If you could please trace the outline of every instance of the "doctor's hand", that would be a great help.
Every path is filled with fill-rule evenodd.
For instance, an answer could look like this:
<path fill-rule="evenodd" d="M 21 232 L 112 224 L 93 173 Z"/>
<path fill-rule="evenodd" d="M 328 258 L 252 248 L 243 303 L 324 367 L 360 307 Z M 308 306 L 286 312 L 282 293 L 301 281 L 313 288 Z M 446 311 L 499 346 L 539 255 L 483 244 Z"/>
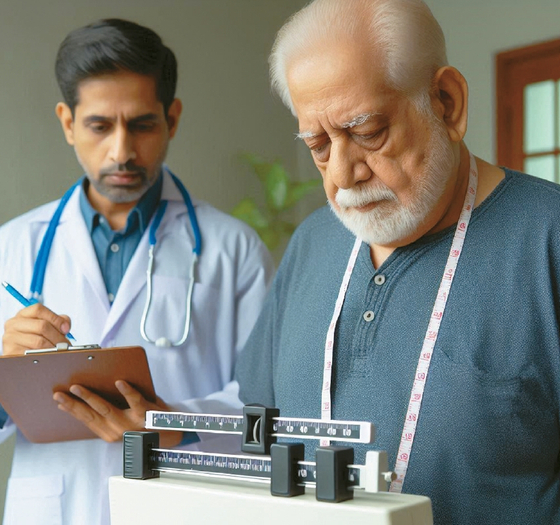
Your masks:
<path fill-rule="evenodd" d="M 41 304 L 37 303 L 21 310 L 12 318 L 6 321 L 2 341 L 4 355 L 22 355 L 26 350 L 33 349 L 51 348 L 62 342 L 71 343 L 65 336 L 70 330 L 71 326 L 70 318 L 65 315 L 58 315 Z"/>
<path fill-rule="evenodd" d="M 155 403 L 149 402 L 135 389 L 126 382 L 119 379 L 115 384 L 117 388 L 127 401 L 129 408 L 122 410 L 81 385 L 74 385 L 70 386 L 70 392 L 79 399 L 74 398 L 62 392 L 54 392 L 53 399 L 59 403 L 58 408 L 68 413 L 83 423 L 91 430 L 102 439 L 108 442 L 122 441 L 122 436 L 125 431 L 132 431 L 145 430 L 145 412 L 151 410 L 170 411 L 169 407 L 160 399 Z M 160 431 L 160 446 L 165 447 L 171 447 L 180 443 L 182 436 L 181 432 L 171 431 Z"/>

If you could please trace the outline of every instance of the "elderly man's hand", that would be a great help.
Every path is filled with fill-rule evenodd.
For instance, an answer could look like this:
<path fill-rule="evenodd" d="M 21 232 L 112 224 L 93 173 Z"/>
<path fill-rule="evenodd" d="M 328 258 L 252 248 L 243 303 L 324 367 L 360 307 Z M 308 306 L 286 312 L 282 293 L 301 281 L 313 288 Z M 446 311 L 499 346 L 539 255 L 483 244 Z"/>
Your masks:
<path fill-rule="evenodd" d="M 123 432 L 145 430 L 145 413 L 149 410 L 161 410 L 166 411 L 170 408 L 162 401 L 158 399 L 157 403 L 148 402 L 139 392 L 124 381 L 118 380 L 115 384 L 119 391 L 125 398 L 130 408 L 122 410 L 116 407 L 109 402 L 79 384 L 70 386 L 70 392 L 79 399 L 74 398 L 62 392 L 56 392 L 52 398 L 59 403 L 58 408 L 68 413 L 83 423 L 102 439 L 108 442 L 121 441 Z M 182 436 L 180 432 L 164 431 L 159 433 L 161 447 L 169 447 L 177 445 L 181 440 Z"/>
<path fill-rule="evenodd" d="M 58 315 L 41 304 L 37 303 L 22 309 L 12 318 L 6 321 L 2 341 L 2 347 L 3 355 L 22 355 L 26 350 L 33 349 L 52 348 L 61 342 L 71 343 L 65 336 L 70 330 L 70 318 L 65 315 Z"/>

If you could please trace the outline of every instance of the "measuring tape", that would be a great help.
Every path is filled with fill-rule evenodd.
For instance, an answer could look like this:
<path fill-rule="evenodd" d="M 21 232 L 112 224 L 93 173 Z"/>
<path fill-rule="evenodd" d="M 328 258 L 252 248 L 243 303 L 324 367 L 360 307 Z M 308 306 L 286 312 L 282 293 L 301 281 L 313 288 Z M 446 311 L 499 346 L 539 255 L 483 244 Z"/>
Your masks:
<path fill-rule="evenodd" d="M 334 341 L 336 327 L 344 301 L 346 293 L 353 270 L 362 241 L 361 239 L 356 238 L 347 266 L 339 292 L 335 305 L 335 309 L 329 327 L 325 344 L 325 349 L 322 391 L 321 406 L 321 416 L 323 420 L 331 420 L 331 393 Z M 321 446 L 328 446 L 330 441 L 327 437 L 320 442 Z"/>
<path fill-rule="evenodd" d="M 391 483 L 390 492 L 402 493 L 402 488 L 410 460 L 410 456 L 418 422 L 424 390 L 433 353 L 447 301 L 462 249 L 474 205 L 478 180 L 478 172 L 474 156 L 470 153 L 469 184 L 442 278 L 438 291 L 421 351 L 415 374 L 401 439 L 397 455 L 395 467 L 397 479 Z"/>

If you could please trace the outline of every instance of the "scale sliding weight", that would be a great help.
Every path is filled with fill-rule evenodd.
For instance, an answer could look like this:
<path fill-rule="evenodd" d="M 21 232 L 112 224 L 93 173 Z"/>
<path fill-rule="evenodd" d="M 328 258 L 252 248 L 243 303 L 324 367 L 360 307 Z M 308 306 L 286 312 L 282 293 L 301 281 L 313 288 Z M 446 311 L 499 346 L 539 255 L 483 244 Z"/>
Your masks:
<path fill-rule="evenodd" d="M 146 414 L 146 429 L 242 434 L 242 455 L 159 449 L 159 436 L 158 432 L 126 432 L 124 436 L 124 477 L 131 479 L 148 479 L 158 477 L 161 472 L 181 473 L 216 476 L 270 483 L 272 496 L 290 497 L 303 494 L 306 486 L 315 486 L 316 498 L 320 501 L 339 502 L 353 498 L 353 489 L 363 489 L 367 492 L 387 492 L 387 483 L 395 478 L 394 473 L 389 471 L 387 455 L 384 451 L 367 451 L 365 465 L 354 465 L 354 451 L 352 447 L 330 446 L 317 448 L 315 462 L 304 461 L 304 443 L 276 443 L 276 437 L 337 440 L 337 442 L 370 443 L 374 441 L 374 428 L 371 423 L 348 421 L 334 421 L 294 418 L 280 418 L 278 409 L 249 405 L 243 409 L 243 416 L 233 416 L 151 411 Z"/>

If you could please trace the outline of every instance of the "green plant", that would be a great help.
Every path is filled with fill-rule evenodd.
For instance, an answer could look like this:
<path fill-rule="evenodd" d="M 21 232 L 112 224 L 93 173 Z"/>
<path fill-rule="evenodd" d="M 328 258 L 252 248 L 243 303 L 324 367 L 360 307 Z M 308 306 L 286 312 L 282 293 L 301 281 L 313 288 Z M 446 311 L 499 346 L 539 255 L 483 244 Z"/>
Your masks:
<path fill-rule="evenodd" d="M 269 163 L 257 156 L 250 154 L 243 154 L 242 158 L 250 164 L 254 172 L 260 181 L 265 201 L 259 205 L 254 198 L 248 197 L 241 200 L 232 211 L 232 215 L 245 222 L 255 229 L 267 247 L 272 251 L 280 245 L 284 239 L 289 238 L 297 226 L 293 221 L 288 220 L 286 211 L 290 209 L 298 202 L 317 188 L 321 183 L 321 179 L 314 179 L 306 181 L 294 181 L 279 161 Z"/>

